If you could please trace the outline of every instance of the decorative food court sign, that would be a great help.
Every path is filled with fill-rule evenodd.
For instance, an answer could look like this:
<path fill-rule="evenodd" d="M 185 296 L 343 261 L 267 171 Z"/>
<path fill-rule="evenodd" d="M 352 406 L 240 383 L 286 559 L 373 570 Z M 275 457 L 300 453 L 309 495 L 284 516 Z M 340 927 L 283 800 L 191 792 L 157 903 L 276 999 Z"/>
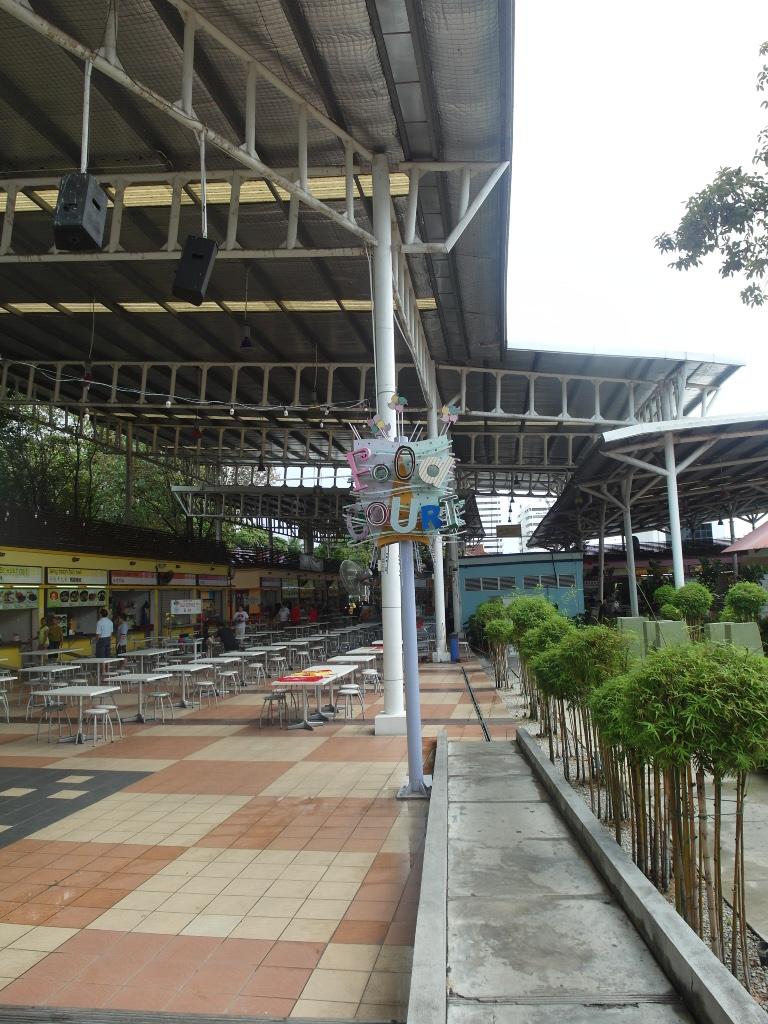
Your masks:
<path fill-rule="evenodd" d="M 202 614 L 202 599 L 171 599 L 171 615 L 198 615 Z"/>
<path fill-rule="evenodd" d="M 419 439 L 403 437 L 402 413 L 407 403 L 401 396 L 393 395 L 389 406 L 397 412 L 396 438 L 390 438 L 391 425 L 376 417 L 368 422 L 374 436 L 368 439 L 356 436 L 352 451 L 346 455 L 357 500 L 345 510 L 347 528 L 351 538 L 357 541 L 372 540 L 380 546 L 406 541 L 427 543 L 438 534 L 458 532 L 464 525 L 463 514 L 464 503 L 455 492 L 455 460 L 447 429 L 457 418 L 458 410 L 444 405 L 441 417 L 444 427 L 438 438 Z"/>

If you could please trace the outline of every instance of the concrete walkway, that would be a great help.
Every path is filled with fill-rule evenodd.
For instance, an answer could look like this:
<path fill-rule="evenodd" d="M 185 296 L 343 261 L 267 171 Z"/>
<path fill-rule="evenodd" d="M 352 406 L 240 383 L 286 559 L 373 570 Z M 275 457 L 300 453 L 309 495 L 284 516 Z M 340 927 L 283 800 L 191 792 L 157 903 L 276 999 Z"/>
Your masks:
<path fill-rule="evenodd" d="M 508 743 L 452 743 L 448 745 L 447 985 L 448 994 L 446 1018 L 449 1024 L 541 1024 L 564 1020 L 577 1024 L 600 1020 L 601 1024 L 688 1024 L 693 1021 L 632 924 L 619 908 L 518 751 Z"/>

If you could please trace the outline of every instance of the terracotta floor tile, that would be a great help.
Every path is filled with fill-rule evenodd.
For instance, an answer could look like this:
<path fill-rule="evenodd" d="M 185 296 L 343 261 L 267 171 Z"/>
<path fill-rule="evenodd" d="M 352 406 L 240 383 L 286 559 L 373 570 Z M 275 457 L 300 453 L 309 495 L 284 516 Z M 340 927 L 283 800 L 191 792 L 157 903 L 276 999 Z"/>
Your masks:
<path fill-rule="evenodd" d="M 72 927 L 85 928 L 102 914 L 102 909 L 68 906 L 59 910 L 45 922 L 49 926 Z"/>
<path fill-rule="evenodd" d="M 332 942 L 337 943 L 374 944 L 383 944 L 389 928 L 388 922 L 377 921 L 356 920 L 344 919 L 333 934 Z"/>
<path fill-rule="evenodd" d="M 114 955 L 124 955 L 136 958 L 142 958 L 145 963 L 159 954 L 161 950 L 165 949 L 171 939 L 168 935 L 156 934 L 121 933 L 117 932 L 113 949 Z"/>
<path fill-rule="evenodd" d="M 160 962 L 154 958 L 134 973 L 128 982 L 132 986 L 141 988 L 145 986 L 164 986 L 170 991 L 177 991 L 188 982 L 195 972 L 197 964 L 178 960 Z"/>
<path fill-rule="evenodd" d="M 77 1008 L 102 1008 L 118 990 L 117 986 L 111 985 L 89 983 L 86 989 L 79 980 L 64 985 L 55 990 L 46 1002 L 50 1006 Z"/>
<path fill-rule="evenodd" d="M 397 908 L 397 903 L 393 901 L 356 900 L 355 899 L 349 906 L 344 916 L 349 921 L 359 920 L 388 922 L 393 919 Z"/>
<path fill-rule="evenodd" d="M 182 993 L 196 991 L 204 995 L 214 993 L 218 994 L 227 993 L 237 996 L 254 974 L 252 968 L 244 964 L 236 964 L 228 965 L 221 963 L 212 964 L 206 963 L 195 972 L 182 989 Z"/>
<path fill-rule="evenodd" d="M 168 1013 L 186 1013 L 204 1015 L 224 1014 L 227 1010 L 234 997 L 231 993 L 213 993 L 203 994 L 196 990 L 175 992 L 163 1009 Z"/>
<path fill-rule="evenodd" d="M 49 886 L 45 891 L 40 893 L 34 898 L 36 903 L 43 904 L 49 904 L 55 909 L 74 903 L 78 899 L 87 893 L 89 889 L 85 887 L 79 887 L 66 884 Z"/>
<path fill-rule="evenodd" d="M 93 888 L 106 880 L 112 873 L 108 871 L 100 870 L 93 870 L 89 868 L 84 868 L 69 874 L 67 881 L 67 885 L 87 889 Z"/>
<path fill-rule="evenodd" d="M 9 913 L 5 915 L 4 920 L 8 923 L 37 925 L 47 923 L 57 910 L 57 906 L 44 904 L 25 903 Z"/>
<path fill-rule="evenodd" d="M 63 980 L 59 979 L 36 980 L 25 977 L 12 983 L 1 990 L 2 994 L 1 999 L 3 1004 L 8 1005 L 31 1006 L 38 1006 L 48 1002 L 56 990 L 60 988 Z"/>
<path fill-rule="evenodd" d="M 58 980 L 62 984 L 78 978 L 82 973 L 94 960 L 94 956 L 90 954 L 74 953 L 63 951 L 56 951 L 44 957 L 27 975 L 36 979 Z"/>
<path fill-rule="evenodd" d="M 106 953 L 112 954 L 116 945 L 124 938 L 124 933 L 116 931 L 97 931 L 83 930 L 66 941 L 60 948 L 60 952 L 97 955 Z"/>
<path fill-rule="evenodd" d="M 113 889 L 97 887 L 88 891 L 73 902 L 72 905 L 76 907 L 85 907 L 93 909 L 107 909 L 112 907 L 132 891 L 128 889 Z"/>
<path fill-rule="evenodd" d="M 252 1017 L 265 1017 L 284 1018 L 289 1016 L 295 1004 L 294 999 L 284 999 L 265 997 L 253 997 L 239 996 L 230 1004 L 228 1012 L 232 1015 Z"/>
<path fill-rule="evenodd" d="M 47 884 L 32 884 L 25 881 L 20 881 L 9 885 L 0 892 L 0 898 L 4 900 L 18 902 L 25 902 L 33 899 L 48 888 Z"/>
<path fill-rule="evenodd" d="M 315 968 L 325 949 L 325 943 L 276 941 L 262 962 L 267 966 L 310 968 Z"/>
<path fill-rule="evenodd" d="M 17 902 L 13 902 L 0 900 L 0 920 L 5 920 L 6 915 L 9 914 L 18 908 L 20 904 Z"/>
<path fill-rule="evenodd" d="M 261 964 L 276 944 L 272 940 L 260 939 L 230 938 L 224 939 L 221 943 L 211 954 L 206 962 L 208 964 L 241 964 L 249 966 L 254 969 Z M 308 966 L 303 963 L 299 964 L 281 964 L 281 966 Z"/>
<path fill-rule="evenodd" d="M 171 960 L 180 959 L 195 964 L 199 964 L 206 960 L 221 943 L 221 938 L 201 936 L 187 936 L 179 935 L 170 937 L 158 954 L 155 959 L 160 960 Z"/>
<path fill-rule="evenodd" d="M 256 971 L 251 979 L 242 990 L 241 994 L 245 996 L 263 996 L 298 999 L 312 972 L 308 969 L 260 966 Z"/>
<path fill-rule="evenodd" d="M 118 989 L 103 1005 L 104 1009 L 136 1011 L 162 1011 L 171 997 L 175 994 L 175 990 L 163 985 L 144 985 L 140 987 L 128 986 Z"/>
<path fill-rule="evenodd" d="M 385 940 L 385 943 L 389 945 L 413 945 L 415 938 L 415 923 L 407 922 L 393 922 L 388 930 Z"/>
<path fill-rule="evenodd" d="M 360 886 L 355 897 L 356 901 L 364 901 L 368 900 L 377 901 L 399 901 L 406 883 L 402 882 L 370 883 L 366 882 Z"/>
<path fill-rule="evenodd" d="M 110 985 L 117 987 L 127 984 L 142 966 L 142 961 L 123 955 L 113 955 L 99 956 L 85 968 L 78 980 L 85 985 Z"/>

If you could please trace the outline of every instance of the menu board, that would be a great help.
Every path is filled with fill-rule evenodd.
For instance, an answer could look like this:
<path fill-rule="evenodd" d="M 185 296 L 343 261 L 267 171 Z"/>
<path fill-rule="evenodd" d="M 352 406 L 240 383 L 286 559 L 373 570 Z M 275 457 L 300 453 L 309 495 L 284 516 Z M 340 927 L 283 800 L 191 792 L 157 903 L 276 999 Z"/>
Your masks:
<path fill-rule="evenodd" d="M 49 589 L 47 595 L 47 608 L 62 608 L 87 606 L 98 607 L 105 606 L 108 600 L 108 593 L 106 589 L 93 587 Z"/>
<path fill-rule="evenodd" d="M 17 611 L 34 608 L 38 608 L 38 591 L 35 589 L 30 589 L 17 586 L 12 588 L 6 587 L 0 587 L 0 611 Z"/>
<path fill-rule="evenodd" d="M 131 586 L 136 585 L 157 586 L 157 573 L 150 571 L 114 570 L 110 572 L 110 582 L 113 587 L 117 585 L 127 585 Z"/>
<path fill-rule="evenodd" d="M 0 569 L 0 584 L 6 584 L 22 586 L 37 585 L 42 583 L 42 571 L 41 567 L 27 566 L 3 565 Z"/>
<path fill-rule="evenodd" d="M 171 614 L 176 615 L 200 615 L 202 612 L 202 600 L 198 599 L 175 599 L 171 601 Z"/>
<path fill-rule="evenodd" d="M 197 579 L 195 573 L 185 573 L 173 572 L 169 585 L 172 586 L 196 586 Z"/>
<path fill-rule="evenodd" d="M 56 568 L 47 568 L 47 584 L 70 587 L 77 586 L 93 586 L 106 587 L 108 580 L 107 570 Z"/>

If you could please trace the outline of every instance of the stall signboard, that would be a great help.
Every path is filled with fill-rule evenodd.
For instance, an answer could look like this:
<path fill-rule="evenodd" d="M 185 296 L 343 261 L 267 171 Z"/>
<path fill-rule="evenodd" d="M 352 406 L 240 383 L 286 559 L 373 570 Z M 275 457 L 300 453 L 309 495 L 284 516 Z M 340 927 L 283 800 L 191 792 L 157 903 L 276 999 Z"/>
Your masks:
<path fill-rule="evenodd" d="M 281 590 L 281 578 L 266 577 L 261 577 L 261 589 L 266 589 Z"/>
<path fill-rule="evenodd" d="M 227 587 L 229 583 L 229 576 L 221 574 L 223 575 L 198 574 L 197 579 L 197 585 L 203 587 Z"/>
<path fill-rule="evenodd" d="M 108 601 L 108 592 L 105 588 L 91 587 L 64 587 L 49 589 L 47 593 L 47 608 L 67 608 L 88 606 L 97 608 L 106 606 Z"/>
<path fill-rule="evenodd" d="M 202 600 L 198 599 L 173 599 L 171 602 L 171 615 L 198 615 L 202 614 Z"/>
<path fill-rule="evenodd" d="M 108 580 L 107 570 L 100 570 L 84 569 L 80 570 L 65 568 L 47 568 L 47 581 L 49 585 L 64 586 L 70 587 L 75 586 L 91 586 L 106 587 Z"/>
<path fill-rule="evenodd" d="M 21 611 L 27 609 L 33 609 L 38 607 L 38 591 L 35 589 L 30 589 L 18 586 L 12 587 L 0 587 L 0 611 Z"/>
<path fill-rule="evenodd" d="M 0 584 L 20 586 L 38 585 L 42 583 L 42 571 L 41 567 L 29 566 L 3 565 L 0 569 Z"/>
<path fill-rule="evenodd" d="M 322 572 L 324 568 L 324 564 L 323 559 L 306 554 L 300 554 L 299 559 L 300 569 L 303 571 Z"/>
<path fill-rule="evenodd" d="M 114 570 L 110 572 L 110 582 L 112 586 L 157 586 L 157 572 L 149 571 Z"/>
<path fill-rule="evenodd" d="M 180 586 L 193 587 L 197 585 L 197 578 L 195 573 L 185 573 L 173 572 L 172 577 L 168 585 L 174 587 Z"/>
<path fill-rule="evenodd" d="M 347 530 L 354 541 L 372 540 L 380 546 L 406 541 L 427 543 L 437 535 L 457 532 L 464 526 L 463 513 L 464 503 L 455 492 L 455 460 L 450 439 L 445 431 L 437 437 L 417 440 L 403 436 L 402 416 L 398 416 L 399 436 L 390 439 L 390 425 L 377 418 L 368 423 L 374 433 L 372 438 L 357 437 L 347 456 L 356 502 L 345 510 Z M 455 421 L 457 412 L 453 407 L 444 407 L 442 419 L 447 425 Z M 389 406 L 401 413 L 406 400 L 394 395 Z"/>

